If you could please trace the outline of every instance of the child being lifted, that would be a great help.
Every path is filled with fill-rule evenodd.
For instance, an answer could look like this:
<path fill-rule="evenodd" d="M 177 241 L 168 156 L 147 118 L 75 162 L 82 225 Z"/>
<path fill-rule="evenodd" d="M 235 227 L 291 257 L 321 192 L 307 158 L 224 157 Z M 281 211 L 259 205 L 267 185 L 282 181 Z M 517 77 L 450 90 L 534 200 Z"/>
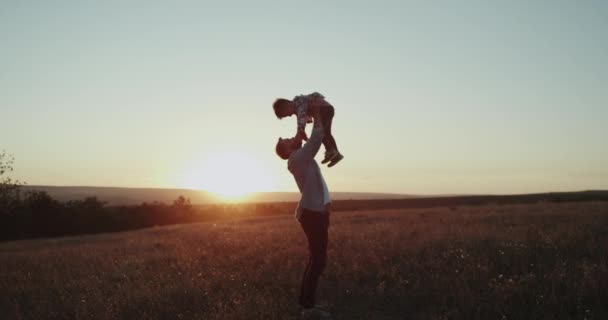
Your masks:
<path fill-rule="evenodd" d="M 289 116 L 297 115 L 297 132 L 295 138 L 302 140 L 308 140 L 305 130 L 306 123 L 312 123 L 312 116 L 311 111 L 313 106 L 318 106 L 323 122 L 324 135 L 323 144 L 325 148 L 325 156 L 321 163 L 324 164 L 329 162 L 328 167 L 332 167 L 344 158 L 338 150 L 336 142 L 332 134 L 331 129 L 332 122 L 334 115 L 334 107 L 326 101 L 324 96 L 317 92 L 306 95 L 299 95 L 294 98 L 293 101 L 280 98 L 275 101 L 273 105 L 274 112 L 279 119 Z"/>

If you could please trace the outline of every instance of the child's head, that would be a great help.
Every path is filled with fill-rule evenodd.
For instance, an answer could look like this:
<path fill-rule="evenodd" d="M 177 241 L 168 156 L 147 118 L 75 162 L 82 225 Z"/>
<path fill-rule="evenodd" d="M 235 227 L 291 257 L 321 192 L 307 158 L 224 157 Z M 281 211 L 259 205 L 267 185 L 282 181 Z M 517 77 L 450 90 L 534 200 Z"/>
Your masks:
<path fill-rule="evenodd" d="M 294 111 L 292 105 L 292 101 L 286 99 L 278 98 L 273 104 L 273 108 L 276 116 L 280 119 L 284 117 L 293 115 Z"/>

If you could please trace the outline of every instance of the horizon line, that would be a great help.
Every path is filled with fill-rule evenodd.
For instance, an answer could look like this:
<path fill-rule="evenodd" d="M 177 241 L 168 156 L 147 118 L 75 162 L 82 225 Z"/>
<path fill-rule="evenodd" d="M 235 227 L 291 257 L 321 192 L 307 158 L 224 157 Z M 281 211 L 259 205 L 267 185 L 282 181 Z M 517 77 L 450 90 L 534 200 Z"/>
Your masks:
<path fill-rule="evenodd" d="M 491 196 L 504 195 L 524 195 L 535 194 L 558 193 L 594 192 L 595 191 L 608 191 L 608 187 L 607 189 L 589 189 L 567 190 L 561 190 L 539 191 L 523 193 L 458 193 L 407 193 L 391 192 L 369 191 L 343 191 L 339 190 L 335 191 L 330 191 L 330 193 L 350 193 L 373 194 L 379 194 L 405 196 L 421 196 L 425 197 L 440 196 L 478 196 L 487 195 Z M 185 190 L 199 192 L 204 192 L 213 194 L 213 192 L 205 189 L 197 189 L 178 187 L 144 187 L 122 186 L 105 186 L 83 185 L 59 185 L 37 184 L 22 184 L 21 187 L 46 187 L 69 188 L 94 188 L 117 189 L 139 189 L 162 190 Z M 298 193 L 298 191 L 257 191 L 247 192 L 247 194 L 266 193 Z"/>

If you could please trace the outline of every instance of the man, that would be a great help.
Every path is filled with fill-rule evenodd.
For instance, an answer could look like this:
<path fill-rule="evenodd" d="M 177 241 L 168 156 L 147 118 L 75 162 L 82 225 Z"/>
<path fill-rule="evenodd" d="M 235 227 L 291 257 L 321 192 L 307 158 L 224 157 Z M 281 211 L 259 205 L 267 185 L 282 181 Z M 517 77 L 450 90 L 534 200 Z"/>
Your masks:
<path fill-rule="evenodd" d="M 326 265 L 329 221 L 330 213 L 328 209 L 331 202 L 327 186 L 324 180 L 318 165 L 314 159 L 322 143 L 324 137 L 323 120 L 317 105 L 312 111 L 314 122 L 312 133 L 307 142 L 302 147 L 302 138 L 279 139 L 276 146 L 276 153 L 283 159 L 288 160 L 288 169 L 294 177 L 300 191 L 301 197 L 296 210 L 296 217 L 305 233 L 309 244 L 309 261 L 304 273 L 302 281 L 299 302 L 302 308 L 302 318 L 331 319 L 330 314 L 315 304 L 315 294 L 319 279 Z"/>

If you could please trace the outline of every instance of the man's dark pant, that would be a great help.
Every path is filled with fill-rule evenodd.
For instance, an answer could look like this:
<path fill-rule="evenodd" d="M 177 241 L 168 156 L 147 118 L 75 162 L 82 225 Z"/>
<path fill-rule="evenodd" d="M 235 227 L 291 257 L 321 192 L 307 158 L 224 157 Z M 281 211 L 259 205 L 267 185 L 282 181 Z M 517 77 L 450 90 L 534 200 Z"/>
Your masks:
<path fill-rule="evenodd" d="M 320 109 L 320 113 L 322 118 L 323 124 L 324 134 L 324 138 L 322 142 L 325 148 L 325 150 L 336 151 L 338 150 L 336 142 L 332 134 L 331 128 L 334 115 L 335 111 L 333 106 L 329 105 L 330 106 L 322 106 Z"/>
<path fill-rule="evenodd" d="M 300 219 L 300 223 L 307 237 L 309 246 L 309 261 L 303 276 L 300 295 L 300 305 L 305 308 L 313 307 L 315 303 L 315 293 L 318 285 L 319 279 L 326 265 L 327 255 L 328 233 L 330 211 L 320 212 L 312 211 L 304 209 Z"/>

